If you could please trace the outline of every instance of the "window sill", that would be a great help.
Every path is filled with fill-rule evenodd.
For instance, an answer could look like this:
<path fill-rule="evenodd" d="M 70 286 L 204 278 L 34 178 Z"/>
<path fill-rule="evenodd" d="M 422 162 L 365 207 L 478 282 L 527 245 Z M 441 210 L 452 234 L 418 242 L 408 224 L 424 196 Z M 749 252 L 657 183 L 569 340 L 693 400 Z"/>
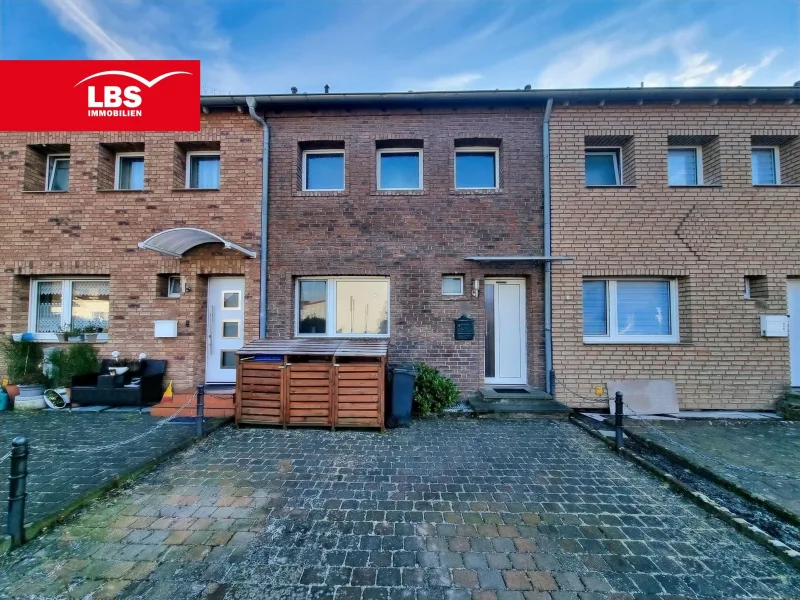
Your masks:
<path fill-rule="evenodd" d="M 634 189 L 638 186 L 634 185 L 588 185 L 584 186 L 589 189 L 609 189 L 607 188 L 616 189 Z"/>
<path fill-rule="evenodd" d="M 95 192 L 102 193 L 124 193 L 122 194 L 131 193 L 151 193 L 152 190 L 148 189 L 117 189 L 101 188 L 97 188 Z"/>
<path fill-rule="evenodd" d="M 457 195 L 496 195 L 504 193 L 504 190 L 501 188 L 454 188 L 450 190 L 450 194 Z"/>
<path fill-rule="evenodd" d="M 172 192 L 219 192 L 221 188 L 172 188 Z"/>
<path fill-rule="evenodd" d="M 293 338 L 300 339 L 329 339 L 333 340 L 338 339 L 352 339 L 356 340 L 373 339 L 383 339 L 387 340 L 390 339 L 390 335 L 336 335 L 314 334 L 300 334 L 296 333 Z"/>
<path fill-rule="evenodd" d="M 157 296 L 155 299 L 158 301 L 176 300 L 180 300 L 180 296 Z"/>
<path fill-rule="evenodd" d="M 65 194 L 70 192 L 70 190 L 22 190 L 23 193 L 30 194 Z"/>
<path fill-rule="evenodd" d="M 694 185 L 689 184 L 685 185 L 669 185 L 666 187 L 671 188 L 717 188 L 721 189 L 723 186 L 720 184 L 700 184 Z"/>
<path fill-rule="evenodd" d="M 599 340 L 587 338 L 583 338 L 583 345 L 622 345 L 626 346 L 637 345 L 679 345 L 681 344 L 680 340 L 667 340 L 663 339 L 657 340 L 609 340 L 605 339 Z"/>
<path fill-rule="evenodd" d="M 760 188 L 795 188 L 800 187 L 800 184 L 753 184 L 753 187 Z"/>
<path fill-rule="evenodd" d="M 375 190 L 370 193 L 371 196 L 417 196 L 428 195 L 428 191 L 423 189 L 422 190 L 414 189 L 407 190 Z"/>
<path fill-rule="evenodd" d="M 346 196 L 350 195 L 348 190 L 299 190 L 294 192 L 294 197 L 325 197 Z"/>

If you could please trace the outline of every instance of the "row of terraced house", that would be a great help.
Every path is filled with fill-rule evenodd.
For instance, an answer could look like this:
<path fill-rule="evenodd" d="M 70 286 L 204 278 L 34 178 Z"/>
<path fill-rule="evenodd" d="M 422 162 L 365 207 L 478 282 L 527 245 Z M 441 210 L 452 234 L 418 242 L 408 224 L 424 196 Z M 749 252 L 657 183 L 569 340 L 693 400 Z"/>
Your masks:
<path fill-rule="evenodd" d="M 99 327 L 99 354 L 147 355 L 168 360 L 167 378 L 178 387 L 235 381 L 236 349 L 256 338 L 343 337 L 387 338 L 390 362 L 426 361 L 453 378 L 466 397 L 487 386 L 530 388 L 552 393 L 569 406 L 601 407 L 596 389 L 618 380 L 674 380 L 680 405 L 684 409 L 768 409 L 788 386 L 800 384 L 800 209 L 800 87 L 778 87 L 335 94 L 203 97 L 200 132 L 136 133 L 0 132 L 0 200 L 6 212 L 0 223 L 0 333 L 32 332 L 42 344 L 57 345 L 57 332 L 67 325 Z M 463 315 L 474 321 L 473 339 L 456 339 L 453 321 Z"/>

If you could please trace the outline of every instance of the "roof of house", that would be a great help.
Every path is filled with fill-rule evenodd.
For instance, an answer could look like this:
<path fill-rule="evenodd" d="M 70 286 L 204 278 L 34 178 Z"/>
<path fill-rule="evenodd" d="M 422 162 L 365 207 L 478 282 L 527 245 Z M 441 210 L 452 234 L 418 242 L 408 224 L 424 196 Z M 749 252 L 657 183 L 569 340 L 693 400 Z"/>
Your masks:
<path fill-rule="evenodd" d="M 344 108 L 352 106 L 421 106 L 486 104 L 499 105 L 532 105 L 543 104 L 551 97 L 555 102 L 584 104 L 623 103 L 672 103 L 688 102 L 695 103 L 744 102 L 752 104 L 760 102 L 790 104 L 800 99 L 800 86 L 777 86 L 773 87 L 702 87 L 575 89 L 555 90 L 507 90 L 364 93 L 305 93 L 256 95 L 252 96 L 259 107 L 275 109 L 304 108 L 308 109 L 327 108 Z M 247 95 L 210 95 L 201 97 L 201 106 L 208 108 L 247 108 Z"/>

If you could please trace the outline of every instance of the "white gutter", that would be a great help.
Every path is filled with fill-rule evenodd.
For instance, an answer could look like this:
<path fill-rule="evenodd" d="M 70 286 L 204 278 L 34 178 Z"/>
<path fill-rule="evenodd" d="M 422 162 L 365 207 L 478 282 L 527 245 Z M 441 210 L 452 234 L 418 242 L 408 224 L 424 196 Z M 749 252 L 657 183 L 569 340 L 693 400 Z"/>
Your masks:
<path fill-rule="evenodd" d="M 550 168 L 550 120 L 553 104 L 553 99 L 548 97 L 543 123 L 543 190 L 544 194 L 543 205 L 544 256 L 551 257 L 551 191 Z M 545 340 L 546 392 L 555 396 L 554 382 L 555 374 L 553 367 L 552 322 L 552 261 L 545 261 L 544 298 Z"/>
<path fill-rule="evenodd" d="M 268 192 L 269 180 L 269 153 L 270 133 L 269 124 L 255 112 L 257 103 L 254 97 L 248 96 L 246 101 L 251 118 L 261 125 L 263 133 L 262 144 L 262 188 L 261 211 L 261 237 L 260 260 L 259 305 L 259 338 L 266 339 L 267 323 L 268 267 L 268 226 L 269 196 Z"/>

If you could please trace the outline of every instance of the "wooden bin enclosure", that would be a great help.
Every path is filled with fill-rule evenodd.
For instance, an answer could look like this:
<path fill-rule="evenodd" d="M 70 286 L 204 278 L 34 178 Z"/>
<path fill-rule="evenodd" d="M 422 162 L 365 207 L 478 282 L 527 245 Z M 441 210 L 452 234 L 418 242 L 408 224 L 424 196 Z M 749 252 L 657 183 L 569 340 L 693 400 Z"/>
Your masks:
<path fill-rule="evenodd" d="M 236 424 L 269 424 L 384 428 L 385 374 L 388 342 L 372 340 L 295 339 L 291 340 L 259 340 L 248 344 L 238 351 L 238 365 L 235 404 Z"/>

